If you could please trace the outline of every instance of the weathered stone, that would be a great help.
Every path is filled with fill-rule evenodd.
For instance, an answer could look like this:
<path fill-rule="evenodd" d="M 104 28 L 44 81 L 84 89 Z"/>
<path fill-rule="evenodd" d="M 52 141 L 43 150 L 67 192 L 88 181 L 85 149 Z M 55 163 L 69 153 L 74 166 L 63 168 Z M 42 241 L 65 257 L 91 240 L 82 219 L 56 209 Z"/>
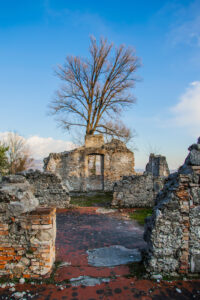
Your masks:
<path fill-rule="evenodd" d="M 22 257 L 20 261 L 20 263 L 21 263 L 26 266 L 29 266 L 30 264 L 30 259 L 26 258 L 27 257 Z"/>
<path fill-rule="evenodd" d="M 29 183 L 32 187 L 34 195 L 38 199 L 40 206 L 48 207 L 67 208 L 69 205 L 70 199 L 68 189 L 62 183 L 60 176 L 49 172 L 42 172 L 38 170 L 32 171 L 34 170 L 29 170 L 18 174 L 21 174 Z"/>
<path fill-rule="evenodd" d="M 13 272 L 14 276 L 19 277 L 17 278 L 21 277 L 21 276 L 23 273 L 25 269 L 25 266 L 23 264 L 19 263 L 13 268 Z"/>
<path fill-rule="evenodd" d="M 128 249 L 120 245 L 114 245 L 109 247 L 99 248 L 87 251 L 88 257 L 88 261 L 89 265 L 95 266 L 98 267 L 103 267 L 108 266 L 110 267 L 128 263 L 131 262 L 136 262 L 141 261 L 141 251 L 138 249 Z"/>
<path fill-rule="evenodd" d="M 50 230 L 42 230 L 37 234 L 36 238 L 40 241 L 51 241 L 54 235 L 54 233 L 52 229 Z"/>
<path fill-rule="evenodd" d="M 191 151 L 186 159 L 186 163 L 189 165 L 198 166 L 200 166 L 200 149 L 198 150 L 195 149 L 191 150 Z"/>
<path fill-rule="evenodd" d="M 155 203 L 156 196 L 162 188 L 164 184 L 165 178 L 164 174 L 169 174 L 169 171 L 165 157 L 159 155 L 155 156 L 156 155 L 151 154 L 144 174 L 140 175 L 124 176 L 122 180 L 115 183 L 113 190 L 113 196 L 112 207 L 153 207 Z"/>
<path fill-rule="evenodd" d="M 48 157 L 44 159 L 44 170 L 49 171 L 60 176 L 62 179 L 62 183 L 68 188 L 70 192 L 75 192 L 96 191 L 101 190 L 108 191 L 112 191 L 114 183 L 120 180 L 125 175 L 130 175 L 134 174 L 134 154 L 127 148 L 123 142 L 115 139 L 108 143 L 104 143 L 102 135 L 97 135 L 95 136 L 87 136 L 85 146 L 67 152 L 59 153 L 51 153 Z"/>
<path fill-rule="evenodd" d="M 2 178 L 2 182 L 7 183 L 23 183 L 27 180 L 22 176 L 20 175 L 7 175 L 9 176 L 5 176 Z"/>
<path fill-rule="evenodd" d="M 145 230 L 144 237 L 148 245 L 145 258 L 145 263 L 148 271 L 151 275 L 156 274 L 164 274 L 177 276 L 181 274 L 198 273 L 200 272 L 200 207 L 200 182 L 198 172 L 199 169 L 198 164 L 200 150 L 194 144 L 189 148 L 190 152 L 183 166 L 179 168 L 178 172 L 172 174 L 168 177 L 164 186 L 160 193 L 157 195 L 155 208 L 152 217 L 147 218 L 145 226 Z"/>
<path fill-rule="evenodd" d="M 24 176 L 14 176 L 10 177 L 6 177 L 0 185 L 0 262 L 1 260 L 0 276 L 5 275 L 10 277 L 14 276 L 19 278 L 28 276 L 43 275 L 50 271 L 55 259 L 55 239 L 56 235 L 55 208 L 38 208 L 38 201 L 34 196 L 32 192 L 33 188 L 26 180 Z M 45 256 L 43 257 L 45 245 Z M 38 269 L 34 269 L 36 265 Z M 35 225 L 32 225 L 35 221 Z M 34 245 L 31 243 L 34 241 Z"/>
<path fill-rule="evenodd" d="M 191 145 L 188 149 L 190 152 L 187 157 L 185 161 L 185 165 L 189 165 L 189 166 L 191 165 L 196 167 L 200 166 L 200 138 L 199 136 L 197 143 L 198 144 L 195 144 Z"/>
<path fill-rule="evenodd" d="M 146 166 L 146 172 L 152 174 L 152 175 L 158 177 L 156 176 L 161 176 L 165 177 L 169 176 L 170 172 L 169 171 L 168 165 L 165 156 L 157 155 L 151 153 L 150 155 L 148 164 Z"/>
<path fill-rule="evenodd" d="M 21 176 L 16 175 L 12 175 L 10 176 L 5 176 L 7 177 L 3 178 L 3 181 L 0 185 L 0 200 L 2 203 L 7 203 L 7 209 L 12 215 L 16 215 L 34 210 L 38 205 L 38 201 L 34 196 L 32 192 L 32 189 L 28 182 Z"/>
<path fill-rule="evenodd" d="M 97 134 L 99 135 L 91 135 L 93 136 L 87 135 L 85 137 L 85 147 L 93 147 L 91 148 L 102 147 L 104 144 L 104 138 L 102 134 Z"/>

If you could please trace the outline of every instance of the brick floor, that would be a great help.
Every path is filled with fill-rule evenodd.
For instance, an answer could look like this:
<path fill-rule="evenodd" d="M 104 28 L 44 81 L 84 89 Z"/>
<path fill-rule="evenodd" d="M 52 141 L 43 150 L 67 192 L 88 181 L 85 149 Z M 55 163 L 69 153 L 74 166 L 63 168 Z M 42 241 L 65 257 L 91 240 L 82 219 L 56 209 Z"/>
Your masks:
<path fill-rule="evenodd" d="M 118 213 L 109 215 L 105 214 L 99 214 L 96 208 L 82 208 L 73 210 L 62 210 L 57 213 L 57 228 L 56 251 L 56 257 L 57 261 L 68 262 L 69 266 L 58 267 L 54 277 L 55 284 L 39 284 L 35 285 L 27 284 L 15 286 L 17 291 L 25 291 L 29 290 L 33 297 L 24 296 L 24 299 L 44 299 L 48 300 L 63 299 L 79 300 L 110 299 L 140 299 L 144 300 L 151 299 L 157 300 L 162 299 L 200 299 L 200 280 L 177 281 L 170 282 L 166 281 L 156 282 L 152 280 L 148 280 L 133 278 L 127 278 L 129 271 L 129 267 L 124 265 L 113 267 L 98 267 L 88 266 L 86 250 L 114 245 L 121 245 L 128 248 L 141 247 L 145 246 L 142 236 L 142 227 L 135 228 L 135 223 L 126 219 L 126 213 Z M 96 277 L 110 277 L 110 282 L 104 283 L 94 286 L 79 286 L 75 287 L 69 284 L 68 280 L 82 275 Z M 12 299 L 12 292 L 7 289 L 0 289 L 0 299 Z M 62 287 L 57 286 L 61 283 Z"/>

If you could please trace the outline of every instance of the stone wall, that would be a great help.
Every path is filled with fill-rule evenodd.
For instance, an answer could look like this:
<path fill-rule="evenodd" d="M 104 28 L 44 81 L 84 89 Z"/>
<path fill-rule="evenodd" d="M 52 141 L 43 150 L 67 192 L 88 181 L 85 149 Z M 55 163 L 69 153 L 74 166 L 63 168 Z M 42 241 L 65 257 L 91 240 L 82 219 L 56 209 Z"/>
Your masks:
<path fill-rule="evenodd" d="M 52 173 L 48 172 L 42 172 L 38 170 L 32 171 L 34 170 L 29 170 L 24 172 L 18 173 L 21 175 L 25 177 L 28 182 L 32 185 L 33 189 L 33 193 L 35 197 L 39 200 L 39 205 L 44 207 L 48 207 L 67 208 L 69 205 L 70 200 L 69 193 L 66 187 L 62 183 L 62 181 L 60 177 Z"/>
<path fill-rule="evenodd" d="M 91 148 L 89 147 L 95 148 L 100 147 L 104 145 L 104 138 L 102 134 L 97 134 L 99 135 L 91 135 L 93 136 L 87 135 L 85 137 L 85 147 Z"/>
<path fill-rule="evenodd" d="M 113 195 L 112 206 L 115 207 L 153 207 L 155 203 L 155 198 L 156 196 L 163 186 L 164 178 L 155 177 L 150 174 L 145 174 L 143 175 L 136 175 L 125 177 L 120 181 L 115 184 L 113 191 Z"/>
<path fill-rule="evenodd" d="M 158 155 L 157 156 L 150 154 L 149 161 L 146 167 L 146 172 L 142 175 L 124 176 L 122 180 L 115 183 L 113 190 L 113 196 L 112 207 L 153 207 L 155 203 L 155 198 L 164 185 L 165 178 L 164 174 L 168 174 L 169 172 L 168 166 L 165 157 Z M 163 174 L 159 175 L 156 174 Z"/>
<path fill-rule="evenodd" d="M 51 269 L 55 259 L 55 248 L 56 226 L 56 217 L 54 208 L 42 208 L 38 207 L 38 201 L 33 195 L 31 185 L 27 182 L 23 176 L 15 175 L 13 176 L 8 176 L 3 178 L 3 181 L 0 186 L 0 276 L 19 277 L 30 278 L 37 278 L 48 273 Z"/>
<path fill-rule="evenodd" d="M 164 156 L 152 154 L 150 154 L 149 161 L 146 166 L 146 171 L 147 173 L 151 173 L 154 176 L 159 177 L 157 176 L 162 176 L 166 177 L 170 174 L 168 166 L 166 159 L 166 157 Z"/>
<path fill-rule="evenodd" d="M 147 218 L 144 237 L 147 242 L 148 246 L 146 254 L 145 262 L 147 270 L 152 276 L 158 274 L 171 275 L 175 276 L 200 273 L 200 138 L 197 143 L 188 148 L 190 152 L 186 159 L 184 165 L 175 173 L 169 176 L 163 189 L 157 196 L 156 203 L 152 217 Z"/>
<path fill-rule="evenodd" d="M 91 137 L 86 137 L 86 145 L 68 152 L 58 153 L 51 153 L 44 161 L 44 170 L 57 174 L 61 177 L 64 185 L 68 187 L 69 191 L 78 192 L 85 192 L 94 190 L 97 191 L 111 191 L 115 182 L 121 179 L 125 175 L 130 175 L 134 174 L 134 155 L 126 146 L 123 142 L 115 139 L 108 143 L 102 143 L 102 136 L 93 136 Z"/>

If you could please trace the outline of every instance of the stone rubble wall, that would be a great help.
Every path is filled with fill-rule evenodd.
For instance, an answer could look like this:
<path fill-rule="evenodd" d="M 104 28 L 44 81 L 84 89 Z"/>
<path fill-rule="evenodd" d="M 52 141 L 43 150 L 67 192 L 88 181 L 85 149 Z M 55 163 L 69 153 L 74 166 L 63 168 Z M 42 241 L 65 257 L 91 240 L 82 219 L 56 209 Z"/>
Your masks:
<path fill-rule="evenodd" d="M 85 137 L 85 147 L 91 148 L 91 147 L 93 148 L 100 147 L 104 145 L 104 136 L 101 134 L 97 134 L 99 135 L 91 135 L 93 136 L 87 135 Z"/>
<path fill-rule="evenodd" d="M 155 198 L 156 196 L 162 188 L 164 183 L 165 178 L 161 177 L 155 177 L 150 174 L 145 174 L 143 175 L 136 175 L 125 177 L 120 181 L 115 184 L 113 190 L 113 195 L 112 206 L 115 207 L 145 207 L 150 208 L 154 206 L 155 202 Z"/>
<path fill-rule="evenodd" d="M 163 189 L 158 195 L 156 201 L 156 205 L 154 209 L 153 215 L 146 220 L 145 231 L 144 237 L 148 245 L 145 257 L 145 263 L 147 271 L 153 276 L 158 274 L 175 276 L 192 274 L 196 274 L 200 273 L 200 138 L 197 143 L 188 148 L 190 152 L 186 159 L 184 165 L 175 173 L 169 176 Z"/>
<path fill-rule="evenodd" d="M 146 166 L 146 173 L 149 173 L 156 177 L 161 176 L 165 177 L 169 176 L 170 172 L 169 171 L 168 165 L 165 156 L 157 155 L 151 153 L 149 159 L 149 161 Z"/>
<path fill-rule="evenodd" d="M 146 167 L 146 170 L 143 175 L 124 176 L 122 180 L 115 183 L 113 190 L 113 196 L 112 207 L 145 207 L 152 208 L 155 204 L 155 199 L 160 190 L 162 189 L 164 184 L 165 178 L 164 174 L 169 174 L 169 171 L 166 159 L 164 156 L 150 154 L 149 161 Z"/>
<path fill-rule="evenodd" d="M 16 277 L 33 278 L 37 278 L 50 272 L 55 259 L 56 218 L 56 212 L 55 208 L 44 208 L 38 207 L 38 199 L 35 198 L 33 194 L 31 185 L 27 182 L 23 176 L 15 175 L 3 177 L 3 181 L 0 185 L 0 276 L 7 276 L 11 278 Z"/>
<path fill-rule="evenodd" d="M 40 206 L 46 207 L 50 207 L 65 208 L 69 207 L 70 199 L 69 193 L 67 188 L 62 183 L 62 181 L 60 177 L 52 173 L 48 172 L 42 172 L 38 170 L 30 170 L 23 172 L 22 172 L 18 174 L 24 176 L 29 183 L 33 188 L 33 192 L 34 196 L 38 199 Z"/>
<path fill-rule="evenodd" d="M 121 179 L 124 175 L 127 176 L 134 174 L 134 155 L 126 146 L 123 142 L 115 139 L 108 143 L 103 142 L 102 135 L 98 140 L 96 136 L 86 137 L 86 145 L 75 149 L 71 151 L 67 151 L 60 153 L 51 153 L 48 157 L 44 159 L 44 170 L 60 176 L 64 185 L 68 188 L 70 192 L 85 192 L 97 190 L 112 191 L 115 182 Z M 103 163 L 101 176 L 90 176 L 88 164 L 90 155 L 99 155 L 103 157 L 102 161 Z M 103 184 L 99 184 L 101 180 Z M 94 145 L 96 140 L 96 147 Z"/>

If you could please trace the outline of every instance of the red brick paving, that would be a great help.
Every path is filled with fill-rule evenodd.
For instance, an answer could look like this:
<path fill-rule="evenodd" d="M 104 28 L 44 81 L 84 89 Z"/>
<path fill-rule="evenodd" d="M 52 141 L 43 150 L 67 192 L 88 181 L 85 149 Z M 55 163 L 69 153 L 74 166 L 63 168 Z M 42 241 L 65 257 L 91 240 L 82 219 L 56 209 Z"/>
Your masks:
<path fill-rule="evenodd" d="M 143 239 L 143 228 L 139 226 L 136 228 L 134 222 L 126 219 L 122 219 L 119 213 L 115 213 L 111 215 L 97 213 L 97 208 L 82 208 L 71 210 L 67 212 L 62 210 L 61 212 L 57 213 L 57 228 L 56 251 L 57 260 L 60 261 L 70 262 L 72 266 L 79 266 L 84 267 L 88 266 L 87 255 L 86 251 L 90 249 L 106 247 L 113 245 L 121 245 L 131 249 L 132 248 L 142 248 L 146 245 Z"/>
<path fill-rule="evenodd" d="M 159 283 L 151 280 L 146 280 L 134 278 L 126 278 L 125 275 L 129 274 L 129 268 L 125 265 L 114 267 L 94 267 L 88 265 L 86 250 L 113 245 L 122 245 L 128 248 L 141 247 L 145 245 L 140 235 L 140 231 L 136 239 L 132 233 L 134 225 L 130 221 L 122 220 L 118 214 L 112 216 L 97 214 L 97 208 L 81 208 L 76 210 L 63 210 L 57 213 L 57 238 L 56 242 L 57 260 L 71 263 L 71 265 L 61 267 L 56 271 L 54 279 L 57 284 L 62 284 L 63 290 L 55 284 L 39 284 L 35 285 L 25 284 L 16 286 L 17 291 L 29 290 L 34 297 L 31 299 L 43 299 L 47 300 L 64 299 L 78 300 L 111 299 L 140 299 L 145 300 L 152 299 L 156 300 L 163 299 L 200 299 L 200 280 L 182 281 L 171 282 L 163 281 Z M 87 286 L 82 286 L 74 287 L 70 284 L 65 282 L 71 278 L 79 277 L 81 275 L 85 275 L 95 277 L 111 277 L 110 283 L 102 283 L 93 287 Z M 11 296 L 12 292 L 7 289 L 0 289 L 0 299 L 13 299 Z M 30 297 L 24 296 L 24 299 L 30 299 Z"/>

